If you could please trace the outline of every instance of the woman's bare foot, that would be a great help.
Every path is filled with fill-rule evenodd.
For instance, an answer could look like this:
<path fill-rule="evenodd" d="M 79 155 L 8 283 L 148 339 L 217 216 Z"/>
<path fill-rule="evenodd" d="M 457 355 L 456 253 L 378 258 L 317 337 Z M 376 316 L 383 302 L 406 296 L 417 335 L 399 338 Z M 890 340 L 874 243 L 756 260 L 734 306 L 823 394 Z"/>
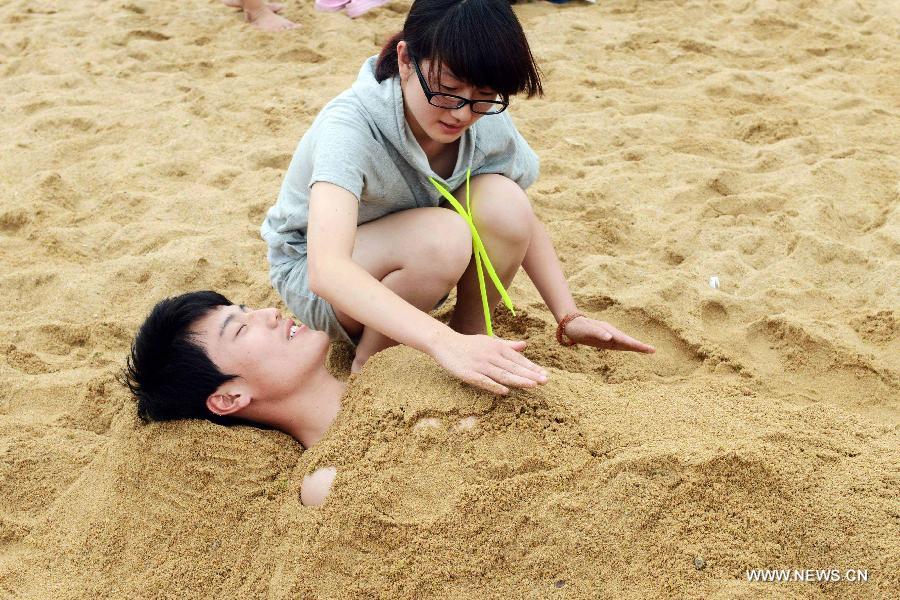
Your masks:
<path fill-rule="evenodd" d="M 367 361 L 373 354 L 365 351 L 358 347 L 357 348 L 353 360 L 351 364 L 351 373 L 359 373 Z"/>
<path fill-rule="evenodd" d="M 224 5 L 233 8 L 243 9 L 243 0 L 221 0 Z M 280 13 L 284 9 L 284 5 L 279 3 L 269 3 L 266 5 L 273 13 Z"/>
<path fill-rule="evenodd" d="M 320 506 L 325 500 L 330 491 L 331 487 L 336 476 L 336 467 L 324 467 L 316 470 L 302 479 L 300 496 L 301 502 L 304 506 Z"/>

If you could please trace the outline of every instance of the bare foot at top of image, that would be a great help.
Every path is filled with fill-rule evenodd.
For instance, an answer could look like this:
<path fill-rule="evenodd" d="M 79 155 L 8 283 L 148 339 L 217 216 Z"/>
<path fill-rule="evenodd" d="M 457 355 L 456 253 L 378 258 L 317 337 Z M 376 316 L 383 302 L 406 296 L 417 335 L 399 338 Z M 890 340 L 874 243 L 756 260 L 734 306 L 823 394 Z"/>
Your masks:
<path fill-rule="evenodd" d="M 243 9 L 242 0 L 220 0 L 226 6 L 233 8 Z M 280 3 L 269 3 L 265 6 L 275 13 L 280 13 L 284 9 L 284 5 Z"/>
<path fill-rule="evenodd" d="M 242 8 L 246 20 L 259 30 L 272 32 L 290 30 L 299 27 L 299 25 L 277 14 L 275 14 L 283 9 L 283 5 L 275 4 L 268 4 L 260 0 L 223 0 L 224 5 Z"/>

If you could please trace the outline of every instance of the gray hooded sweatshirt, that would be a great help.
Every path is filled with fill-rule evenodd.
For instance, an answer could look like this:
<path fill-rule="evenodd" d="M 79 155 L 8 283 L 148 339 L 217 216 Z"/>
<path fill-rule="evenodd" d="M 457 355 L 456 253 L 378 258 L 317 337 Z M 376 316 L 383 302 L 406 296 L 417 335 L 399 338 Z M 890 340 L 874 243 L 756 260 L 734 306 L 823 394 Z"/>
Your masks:
<path fill-rule="evenodd" d="M 399 77 L 391 77 L 379 83 L 375 78 L 376 55 L 365 61 L 354 85 L 325 106 L 300 141 L 285 176 L 276 204 L 269 210 L 261 228 L 261 234 L 269 246 L 269 262 L 272 267 L 305 256 L 310 188 L 316 182 L 323 181 L 338 185 L 350 192 L 359 199 L 358 224 L 362 224 L 401 210 L 438 205 L 443 200 L 428 178 L 433 177 L 451 191 L 464 184 L 467 167 L 473 174 L 501 174 L 515 181 L 525 190 L 538 178 L 539 158 L 515 128 L 508 111 L 479 119 L 461 137 L 457 161 L 451 176 L 445 180 L 436 174 L 406 121 Z"/>

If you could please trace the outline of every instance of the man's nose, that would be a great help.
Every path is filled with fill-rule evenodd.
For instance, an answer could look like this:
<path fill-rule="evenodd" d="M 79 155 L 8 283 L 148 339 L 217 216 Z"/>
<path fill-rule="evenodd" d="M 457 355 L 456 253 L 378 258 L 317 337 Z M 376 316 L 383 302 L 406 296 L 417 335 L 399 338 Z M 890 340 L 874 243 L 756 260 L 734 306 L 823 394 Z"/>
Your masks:
<path fill-rule="evenodd" d="M 269 308 L 256 310 L 252 312 L 252 317 L 257 320 L 270 327 L 274 327 L 281 318 L 280 311 L 273 307 Z"/>

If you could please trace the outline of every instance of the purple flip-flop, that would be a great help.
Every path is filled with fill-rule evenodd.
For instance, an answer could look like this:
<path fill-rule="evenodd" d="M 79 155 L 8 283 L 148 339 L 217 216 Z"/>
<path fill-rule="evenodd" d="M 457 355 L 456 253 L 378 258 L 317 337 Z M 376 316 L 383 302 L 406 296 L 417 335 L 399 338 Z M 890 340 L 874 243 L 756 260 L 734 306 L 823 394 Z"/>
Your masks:
<path fill-rule="evenodd" d="M 314 5 L 316 9 L 327 12 L 335 12 L 341 10 L 344 6 L 348 4 L 349 0 L 315 0 Z"/>
<path fill-rule="evenodd" d="M 345 13 L 352 18 L 356 18 L 373 9 L 385 4 L 390 0 L 350 0 L 346 7 Z"/>

